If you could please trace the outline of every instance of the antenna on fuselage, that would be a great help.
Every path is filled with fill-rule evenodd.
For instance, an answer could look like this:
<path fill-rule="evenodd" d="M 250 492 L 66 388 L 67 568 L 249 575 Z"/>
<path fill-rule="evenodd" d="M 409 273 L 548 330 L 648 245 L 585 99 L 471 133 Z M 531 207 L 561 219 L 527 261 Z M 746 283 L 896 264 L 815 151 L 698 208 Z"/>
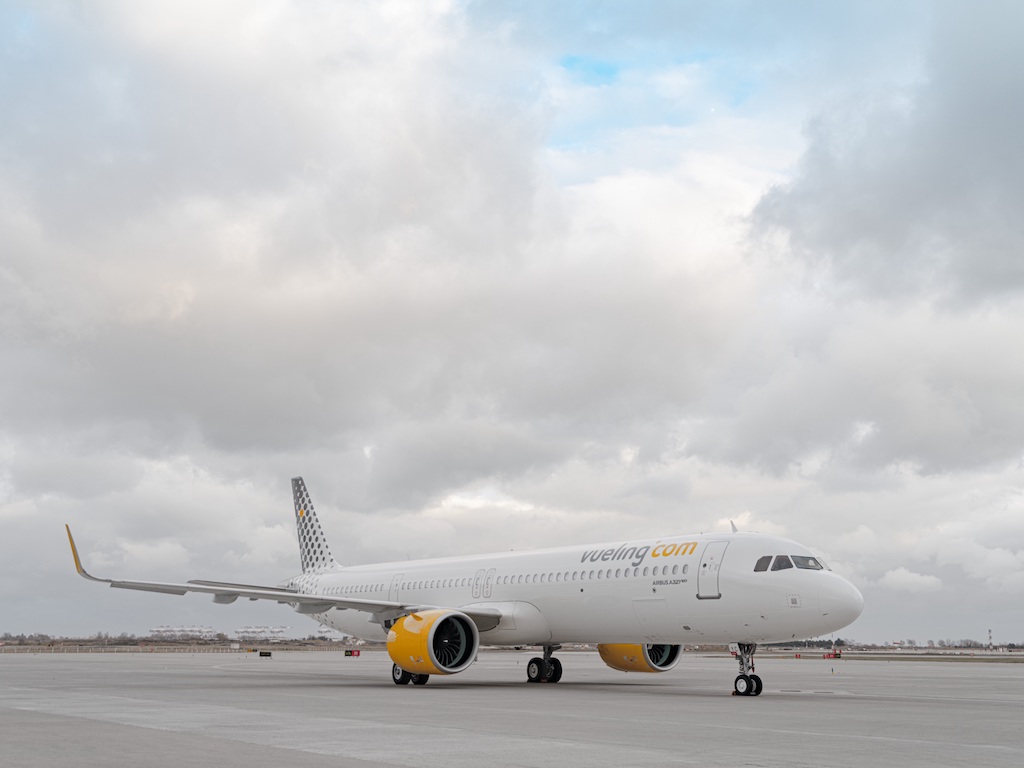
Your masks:
<path fill-rule="evenodd" d="M 736 526 L 732 520 L 730 520 L 730 524 L 732 532 L 733 533 L 737 533 L 738 531 L 737 527 Z"/>

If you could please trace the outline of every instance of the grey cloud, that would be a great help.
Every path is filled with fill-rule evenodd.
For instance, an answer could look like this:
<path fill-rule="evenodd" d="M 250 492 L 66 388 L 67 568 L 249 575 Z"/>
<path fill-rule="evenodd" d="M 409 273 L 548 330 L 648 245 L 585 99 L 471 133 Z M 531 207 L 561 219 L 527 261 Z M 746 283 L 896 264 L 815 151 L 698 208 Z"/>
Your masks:
<path fill-rule="evenodd" d="M 892 472 L 902 467 L 929 474 L 1011 464 L 1019 459 L 1024 412 L 1015 393 L 1024 371 L 1016 356 L 1004 354 L 1018 334 L 1019 314 L 957 313 L 937 312 L 921 304 L 894 312 L 871 305 L 852 306 L 836 318 L 829 334 L 801 353 L 769 357 L 746 372 L 747 390 L 738 394 L 723 419 L 690 426 L 688 450 L 733 462 L 750 462 L 778 473 L 801 464 L 820 481 L 840 488 L 860 484 L 868 487 L 900 481 Z"/>
<path fill-rule="evenodd" d="M 768 193 L 753 212 L 756 230 L 778 228 L 788 234 L 795 251 L 811 261 L 829 263 L 840 276 L 870 293 L 893 296 L 921 294 L 971 302 L 1017 294 L 1024 283 L 1024 231 L 1017 213 L 1024 204 L 1019 180 L 1024 169 L 1019 137 L 1024 131 L 1024 74 L 1017 31 L 1024 20 L 1019 4 L 1006 2 L 968 8 L 954 3 L 938 5 L 927 63 L 921 82 L 884 94 L 861 94 L 820 116 L 808 129 L 809 145 L 793 179 Z"/>

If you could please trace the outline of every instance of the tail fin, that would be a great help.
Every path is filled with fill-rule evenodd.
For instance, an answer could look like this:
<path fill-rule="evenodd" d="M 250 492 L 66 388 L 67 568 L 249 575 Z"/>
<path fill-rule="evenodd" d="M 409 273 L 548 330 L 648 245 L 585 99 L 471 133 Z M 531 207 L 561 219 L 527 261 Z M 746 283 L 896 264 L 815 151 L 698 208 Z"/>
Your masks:
<path fill-rule="evenodd" d="M 332 567 L 337 564 L 332 556 L 306 487 L 301 477 L 292 478 L 292 486 L 301 561 L 303 573 Z"/>

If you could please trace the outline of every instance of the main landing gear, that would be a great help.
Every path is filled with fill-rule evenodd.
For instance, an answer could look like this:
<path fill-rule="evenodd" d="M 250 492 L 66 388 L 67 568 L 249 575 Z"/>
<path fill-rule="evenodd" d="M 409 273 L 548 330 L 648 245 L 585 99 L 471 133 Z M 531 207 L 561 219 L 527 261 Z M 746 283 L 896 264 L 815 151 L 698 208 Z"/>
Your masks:
<path fill-rule="evenodd" d="M 423 674 L 410 673 L 400 667 L 394 663 L 392 672 L 393 682 L 397 685 L 407 685 L 411 682 L 414 685 L 425 685 L 429 679 L 429 675 Z"/>
<path fill-rule="evenodd" d="M 528 682 L 533 683 L 545 682 L 556 683 L 562 678 L 562 666 L 560 660 L 552 657 L 553 652 L 560 649 L 561 645 L 543 645 L 544 654 L 543 658 L 536 657 L 530 660 L 527 667 Z"/>
<path fill-rule="evenodd" d="M 761 678 L 754 673 L 753 657 L 756 650 L 756 644 L 739 643 L 737 656 L 740 672 L 734 682 L 734 695 L 753 696 L 759 696 L 764 688 Z"/>

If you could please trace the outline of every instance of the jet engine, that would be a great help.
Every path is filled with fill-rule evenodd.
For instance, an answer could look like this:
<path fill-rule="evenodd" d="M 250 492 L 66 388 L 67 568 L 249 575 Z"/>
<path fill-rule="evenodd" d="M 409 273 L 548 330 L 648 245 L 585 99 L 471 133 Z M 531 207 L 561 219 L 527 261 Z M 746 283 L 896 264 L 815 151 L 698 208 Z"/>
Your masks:
<path fill-rule="evenodd" d="M 466 615 L 453 610 L 433 609 L 404 616 L 397 620 L 389 631 L 387 646 L 389 655 L 396 665 L 407 672 L 424 675 L 445 675 L 457 673 L 465 669 L 475 660 L 479 644 L 479 635 L 475 623 Z"/>
<path fill-rule="evenodd" d="M 626 672 L 646 672 L 651 673 L 668 671 L 675 667 L 679 661 L 681 648 L 677 645 L 653 644 L 598 644 L 598 651 L 605 664 L 614 669 Z"/>

